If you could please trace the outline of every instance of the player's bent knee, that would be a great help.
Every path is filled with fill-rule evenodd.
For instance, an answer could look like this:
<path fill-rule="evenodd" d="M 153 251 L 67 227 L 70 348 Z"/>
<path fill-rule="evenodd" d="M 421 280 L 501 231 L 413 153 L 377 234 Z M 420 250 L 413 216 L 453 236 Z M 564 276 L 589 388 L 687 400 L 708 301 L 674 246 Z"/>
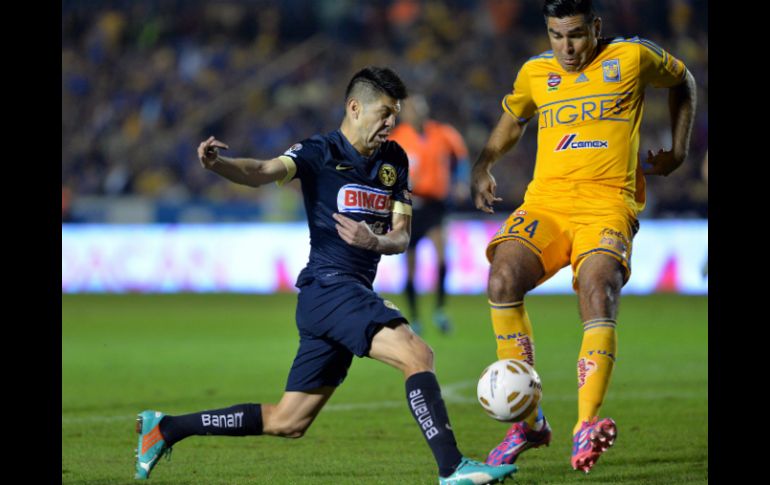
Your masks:
<path fill-rule="evenodd" d="M 433 369 L 434 361 L 434 352 L 432 348 L 428 345 L 422 341 L 422 346 L 421 344 L 418 356 L 420 365 L 426 369 L 424 370 L 429 370 Z"/>
<path fill-rule="evenodd" d="M 508 272 L 504 270 L 494 270 L 490 274 L 488 284 L 488 295 L 491 301 L 502 302 L 508 301 L 506 295 L 510 291 L 512 279 L 512 275 Z"/>
<path fill-rule="evenodd" d="M 599 280 L 590 280 L 582 284 L 580 288 L 580 298 L 592 308 L 600 309 L 616 305 L 619 298 L 622 285 L 622 276 L 618 282 L 618 278 L 611 278 Z"/>
<path fill-rule="evenodd" d="M 408 347 L 408 355 L 406 363 L 406 372 L 409 374 L 426 371 L 432 371 L 434 362 L 434 353 L 431 347 L 419 337 L 415 335 L 413 335 L 410 340 Z"/>
<path fill-rule="evenodd" d="M 521 284 L 521 280 L 516 276 L 515 272 L 511 266 L 505 265 L 493 266 L 492 270 L 490 273 L 488 284 L 488 298 L 494 302 L 506 302 L 519 301 L 523 298 L 526 291 Z"/>

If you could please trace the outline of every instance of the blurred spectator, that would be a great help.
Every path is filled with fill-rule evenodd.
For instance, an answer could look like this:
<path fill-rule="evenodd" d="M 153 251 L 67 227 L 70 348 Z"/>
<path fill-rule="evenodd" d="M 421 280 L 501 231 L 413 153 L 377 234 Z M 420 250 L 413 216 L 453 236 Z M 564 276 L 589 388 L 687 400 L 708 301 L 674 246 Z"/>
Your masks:
<path fill-rule="evenodd" d="M 72 198 L 71 190 L 66 186 L 62 184 L 62 222 L 72 222 L 71 217 L 70 208 L 71 210 L 71 196 Z"/>
<path fill-rule="evenodd" d="M 437 122 L 429 117 L 430 109 L 423 95 L 413 92 L 402 104 L 401 120 L 392 132 L 390 138 L 403 147 L 409 159 L 409 174 L 412 191 L 413 216 L 410 241 L 407 251 L 407 276 L 405 289 L 411 318 L 412 329 L 419 335 L 422 331 L 418 309 L 415 281 L 417 262 L 417 246 L 420 240 L 426 238 L 432 242 L 436 255 L 436 299 L 432 317 L 434 325 L 443 333 L 448 333 L 452 328 L 445 311 L 447 263 L 445 229 L 445 219 L 457 202 L 465 202 L 470 196 L 469 182 L 470 170 L 469 154 L 462 136 L 449 124 Z"/>
<path fill-rule="evenodd" d="M 464 136 L 473 160 L 502 111 L 499 101 L 511 89 L 515 73 L 528 58 L 550 48 L 542 30 L 541 0 L 379 0 L 367 3 L 350 0 L 258 0 L 206 2 L 199 0 L 113 0 L 109 1 L 65 0 L 62 5 L 62 181 L 75 196 L 139 196 L 159 200 L 255 201 L 284 199 L 271 187 L 260 188 L 260 194 L 239 189 L 197 169 L 194 141 L 214 134 L 221 139 L 232 140 L 233 151 L 275 156 L 304 133 L 330 130 L 341 115 L 342 100 L 336 95 L 353 72 L 368 64 L 389 65 L 402 75 L 411 91 L 425 93 L 434 120 L 452 124 Z M 596 4 L 603 18 L 604 36 L 646 36 L 686 62 L 699 85 L 698 104 L 689 162 L 674 174 L 679 184 L 649 182 L 649 204 L 643 217 L 707 217 L 707 204 L 699 171 L 708 142 L 708 61 L 707 0 L 607 0 Z M 498 191 L 510 210 L 520 203 L 534 166 L 536 137 L 530 132 L 508 156 L 518 161 L 496 165 Z M 667 141 L 668 113 L 666 96 L 650 92 L 641 129 L 642 151 Z M 303 218 L 302 210 L 286 210 L 286 218 Z M 473 207 L 468 203 L 458 209 L 473 212 Z M 281 202 L 281 207 L 294 207 L 302 204 Z"/>

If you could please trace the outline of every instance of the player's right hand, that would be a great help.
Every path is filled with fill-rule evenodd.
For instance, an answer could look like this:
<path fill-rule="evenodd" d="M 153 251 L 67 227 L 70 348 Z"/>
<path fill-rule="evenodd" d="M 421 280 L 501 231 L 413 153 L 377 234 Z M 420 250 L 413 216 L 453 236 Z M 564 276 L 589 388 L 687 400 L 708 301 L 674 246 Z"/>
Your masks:
<path fill-rule="evenodd" d="M 216 164 L 217 159 L 219 156 L 219 148 L 228 149 L 229 146 L 217 140 L 212 135 L 208 139 L 200 143 L 198 149 L 198 154 L 201 165 L 205 168 L 209 169 Z"/>
<path fill-rule="evenodd" d="M 496 181 L 492 174 L 487 170 L 481 170 L 477 171 L 473 171 L 471 184 L 472 196 L 475 206 L 477 209 L 487 213 L 494 213 L 493 205 L 498 202 L 502 202 L 502 198 L 496 196 Z"/>

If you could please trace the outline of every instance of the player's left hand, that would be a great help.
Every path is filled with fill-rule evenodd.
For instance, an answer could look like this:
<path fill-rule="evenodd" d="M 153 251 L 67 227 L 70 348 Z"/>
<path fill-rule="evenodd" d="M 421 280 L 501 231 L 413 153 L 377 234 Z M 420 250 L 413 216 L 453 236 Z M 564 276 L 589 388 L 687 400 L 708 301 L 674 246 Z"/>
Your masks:
<path fill-rule="evenodd" d="M 197 150 L 200 162 L 203 167 L 210 170 L 217 162 L 219 155 L 219 149 L 229 149 L 228 145 L 214 138 L 214 136 L 210 136 L 209 138 L 200 143 Z"/>
<path fill-rule="evenodd" d="M 377 241 L 377 237 L 372 231 L 370 227 L 363 221 L 355 221 L 339 213 L 334 213 L 333 218 L 337 221 L 336 228 L 341 238 L 347 243 L 353 246 L 365 249 L 372 250 L 376 247 Z"/>
<path fill-rule="evenodd" d="M 643 173 L 646 175 L 658 175 L 667 176 L 682 164 L 684 160 L 684 158 L 675 157 L 673 151 L 665 151 L 661 148 L 657 154 L 653 154 L 652 150 L 648 150 L 647 160 L 642 163 Z"/>

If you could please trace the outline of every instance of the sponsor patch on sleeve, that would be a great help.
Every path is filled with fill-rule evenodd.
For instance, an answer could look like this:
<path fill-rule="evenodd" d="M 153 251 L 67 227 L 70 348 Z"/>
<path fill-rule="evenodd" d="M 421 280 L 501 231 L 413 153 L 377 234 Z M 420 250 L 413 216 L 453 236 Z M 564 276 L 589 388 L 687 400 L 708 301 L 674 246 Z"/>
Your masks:
<path fill-rule="evenodd" d="M 297 152 L 301 150 L 303 146 L 302 145 L 301 143 L 296 143 L 286 150 L 283 155 L 288 156 L 294 158 L 296 158 L 297 154 Z"/>

